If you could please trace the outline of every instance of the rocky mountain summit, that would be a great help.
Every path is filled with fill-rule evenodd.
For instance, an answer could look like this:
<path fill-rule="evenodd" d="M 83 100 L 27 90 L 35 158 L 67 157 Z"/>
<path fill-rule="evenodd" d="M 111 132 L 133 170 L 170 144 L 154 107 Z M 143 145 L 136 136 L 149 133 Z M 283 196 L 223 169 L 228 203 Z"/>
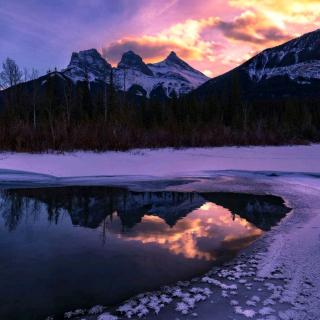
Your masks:
<path fill-rule="evenodd" d="M 179 96 L 188 93 L 208 80 L 209 78 L 197 70 L 193 68 L 180 58 L 172 51 L 166 59 L 160 62 L 152 64 L 146 64 L 141 57 L 132 51 L 125 52 L 117 66 L 114 68 L 106 61 L 96 49 L 82 51 L 73 53 L 68 67 L 62 71 L 63 75 L 75 82 L 84 81 L 96 82 L 101 81 L 109 83 L 112 70 L 113 83 L 118 90 L 125 91 L 135 91 L 135 94 L 151 97 L 158 93 L 168 97 Z"/>

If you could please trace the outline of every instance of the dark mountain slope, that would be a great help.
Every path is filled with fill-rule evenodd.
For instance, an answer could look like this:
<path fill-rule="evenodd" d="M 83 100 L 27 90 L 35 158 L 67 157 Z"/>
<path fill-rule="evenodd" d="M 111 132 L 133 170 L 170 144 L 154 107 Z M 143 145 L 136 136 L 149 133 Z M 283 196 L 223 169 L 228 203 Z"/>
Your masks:
<path fill-rule="evenodd" d="M 199 98 L 214 95 L 223 94 L 231 88 L 236 88 L 243 99 L 279 98 L 288 96 L 297 97 L 320 97 L 320 30 L 316 30 L 279 46 L 265 50 L 238 67 L 205 83 L 194 91 L 195 96 Z"/>

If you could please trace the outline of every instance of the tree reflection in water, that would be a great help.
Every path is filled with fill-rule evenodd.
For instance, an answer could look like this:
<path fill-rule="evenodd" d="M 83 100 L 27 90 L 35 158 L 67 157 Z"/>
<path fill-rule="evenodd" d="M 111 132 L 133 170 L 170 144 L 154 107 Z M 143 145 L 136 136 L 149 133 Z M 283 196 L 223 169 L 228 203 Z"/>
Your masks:
<path fill-rule="evenodd" d="M 208 203 L 213 203 L 229 210 L 235 220 L 236 215 L 248 221 L 261 230 L 267 231 L 281 220 L 289 210 L 281 198 L 267 195 L 254 195 L 234 193 L 189 193 L 167 192 L 133 192 L 123 189 L 104 187 L 74 187 L 33 188 L 27 189 L 11 189 L 2 191 L 0 210 L 8 230 L 13 231 L 18 225 L 23 217 L 33 218 L 35 221 L 39 216 L 40 212 L 44 210 L 47 214 L 49 223 L 58 224 L 61 215 L 68 214 L 74 226 L 80 226 L 88 228 L 97 228 L 102 226 L 104 234 L 108 225 L 107 220 L 112 221 L 115 214 L 120 219 L 122 232 L 129 230 L 141 222 L 144 216 L 156 216 L 162 219 L 169 227 L 174 227 L 180 219 L 184 218 L 190 213 Z"/>

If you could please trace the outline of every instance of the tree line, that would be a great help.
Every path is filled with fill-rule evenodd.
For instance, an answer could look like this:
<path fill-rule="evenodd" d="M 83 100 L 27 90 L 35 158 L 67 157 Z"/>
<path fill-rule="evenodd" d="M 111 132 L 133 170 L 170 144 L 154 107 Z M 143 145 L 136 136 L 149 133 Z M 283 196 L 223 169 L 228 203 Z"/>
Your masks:
<path fill-rule="evenodd" d="M 265 99 L 247 101 L 241 97 L 239 85 L 236 81 L 224 92 L 200 99 L 191 94 L 180 98 L 174 97 L 170 98 L 146 99 L 114 88 L 112 71 L 108 83 L 83 81 L 73 82 L 57 70 L 50 71 L 41 78 L 35 69 L 28 71 L 19 67 L 14 60 L 8 58 L 2 65 L 0 77 L 0 149 L 5 150 L 34 152 L 51 150 L 64 151 L 80 149 L 100 151 L 107 150 L 124 150 L 143 147 L 189 147 L 235 145 L 273 145 L 315 142 L 320 141 L 320 115 L 319 100 L 315 98 L 298 99 L 293 97 Z"/>

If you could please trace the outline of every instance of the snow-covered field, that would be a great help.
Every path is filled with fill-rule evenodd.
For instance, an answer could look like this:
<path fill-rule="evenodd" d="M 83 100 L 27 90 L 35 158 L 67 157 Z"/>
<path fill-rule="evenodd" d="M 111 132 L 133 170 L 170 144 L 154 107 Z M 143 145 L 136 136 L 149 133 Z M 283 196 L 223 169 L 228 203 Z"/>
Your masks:
<path fill-rule="evenodd" d="M 186 149 L 177 150 L 173 149 L 139 150 L 133 150 L 129 152 L 107 152 L 103 153 L 79 152 L 60 154 L 34 154 L 0 153 L 0 169 L 5 169 L 63 177 L 106 176 L 142 176 L 163 177 L 192 176 L 209 171 L 229 170 L 297 172 L 320 173 L 320 145 L 311 145 L 312 146 L 264 147 L 233 147 Z"/>
<path fill-rule="evenodd" d="M 26 180 L 44 183 L 96 183 L 113 184 L 121 182 L 134 189 L 155 188 L 182 191 L 213 191 L 244 192 L 260 194 L 273 194 L 283 197 L 293 210 L 280 224 L 267 233 L 228 265 L 215 268 L 207 274 L 188 282 L 179 283 L 155 292 L 143 294 L 132 299 L 118 307 L 118 313 L 114 315 L 115 310 L 105 310 L 100 307 L 93 308 L 87 314 L 81 315 L 81 309 L 74 313 L 66 313 L 67 318 L 79 315 L 77 319 L 95 319 L 104 320 L 147 317 L 149 319 L 216 319 L 311 320 L 320 320 L 320 149 L 319 145 L 307 146 L 285 147 L 221 148 L 173 150 L 137 150 L 126 153 L 109 152 L 100 154 L 79 152 L 62 155 L 1 154 L 0 169 L 0 179 L 3 183 Z M 156 181 L 169 180 L 180 180 L 180 184 L 166 185 Z M 146 184 L 145 180 L 151 180 L 153 184 Z"/>

